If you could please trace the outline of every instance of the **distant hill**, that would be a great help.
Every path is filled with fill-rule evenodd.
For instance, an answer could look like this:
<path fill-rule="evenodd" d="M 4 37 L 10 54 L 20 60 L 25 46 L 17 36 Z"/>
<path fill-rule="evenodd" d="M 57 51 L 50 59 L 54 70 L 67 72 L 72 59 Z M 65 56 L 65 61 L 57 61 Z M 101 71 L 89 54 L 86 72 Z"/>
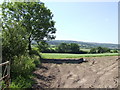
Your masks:
<path fill-rule="evenodd" d="M 51 40 L 53 41 L 48 41 L 47 40 L 48 44 L 53 45 L 59 45 L 61 43 L 75 43 L 79 44 L 81 48 L 91 48 L 101 46 L 102 47 L 106 47 L 112 49 L 118 49 L 118 44 L 102 43 L 98 43 L 88 42 L 77 41 L 67 40 Z"/>

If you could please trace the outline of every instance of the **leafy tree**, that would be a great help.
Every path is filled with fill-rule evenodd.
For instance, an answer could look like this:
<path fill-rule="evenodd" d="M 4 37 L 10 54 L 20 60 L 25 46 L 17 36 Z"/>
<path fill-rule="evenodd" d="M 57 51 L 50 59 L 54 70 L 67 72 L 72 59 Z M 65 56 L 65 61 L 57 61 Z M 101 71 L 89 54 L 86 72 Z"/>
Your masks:
<path fill-rule="evenodd" d="M 2 5 L 3 21 L 3 27 L 8 29 L 12 27 L 12 26 L 9 24 L 14 22 L 18 23 L 21 22 L 23 27 L 25 28 L 27 33 L 23 33 L 25 34 L 23 35 L 27 37 L 25 38 L 28 42 L 28 49 L 30 53 L 31 49 L 31 44 L 32 40 L 36 41 L 38 43 L 42 41 L 42 40 L 49 39 L 47 40 L 53 39 L 55 38 L 54 33 L 56 32 L 56 28 L 54 28 L 54 26 L 55 22 L 52 19 L 53 15 L 51 11 L 45 7 L 44 3 L 40 2 L 16 2 L 12 3 L 8 2 L 4 2 Z"/>
<path fill-rule="evenodd" d="M 90 53 L 97 53 L 96 50 L 96 48 L 91 48 L 90 51 Z"/>
<path fill-rule="evenodd" d="M 2 50 L 3 58 L 3 62 L 6 60 L 12 60 L 11 62 L 12 64 L 13 60 L 14 56 L 18 56 L 22 55 L 26 52 L 27 42 L 25 38 L 24 39 L 25 35 L 24 37 L 25 31 L 24 27 L 23 29 L 22 27 L 19 22 L 19 24 L 14 23 L 10 23 L 12 24 L 8 24 L 12 26 L 13 24 L 13 27 L 5 28 L 3 28 L 2 35 Z"/>
<path fill-rule="evenodd" d="M 69 48 L 67 43 L 60 43 L 62 44 L 58 45 L 57 51 L 60 52 L 68 52 L 68 50 Z"/>
<path fill-rule="evenodd" d="M 44 41 L 41 42 L 40 41 L 38 47 L 41 53 L 42 52 L 49 52 L 50 51 L 49 48 L 51 46 L 47 45 L 49 44 Z"/>
<path fill-rule="evenodd" d="M 104 49 L 101 47 L 96 48 L 98 49 L 98 53 L 104 53 Z"/>
<path fill-rule="evenodd" d="M 99 47 L 97 48 L 98 52 L 99 53 L 103 53 L 110 52 L 110 49 L 105 47 Z"/>
<path fill-rule="evenodd" d="M 60 43 L 62 44 L 58 45 L 57 51 L 60 52 L 62 52 L 67 53 L 65 52 L 70 53 L 78 53 L 79 51 L 79 45 L 75 43 L 69 43 L 71 44 L 64 43 Z"/>
<path fill-rule="evenodd" d="M 103 47 L 104 52 L 103 50 L 104 53 L 110 52 L 110 49 L 105 47 Z"/>
<path fill-rule="evenodd" d="M 79 52 L 79 45 L 75 43 L 70 43 L 69 47 L 70 45 L 70 52 L 77 53 Z"/>

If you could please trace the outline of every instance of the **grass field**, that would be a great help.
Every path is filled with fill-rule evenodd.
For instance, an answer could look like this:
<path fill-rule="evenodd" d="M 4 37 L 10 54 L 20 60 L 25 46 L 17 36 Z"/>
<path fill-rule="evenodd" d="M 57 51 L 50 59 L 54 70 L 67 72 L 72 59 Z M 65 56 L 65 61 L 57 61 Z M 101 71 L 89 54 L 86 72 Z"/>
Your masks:
<path fill-rule="evenodd" d="M 81 49 L 79 50 L 90 52 L 90 49 Z"/>
<path fill-rule="evenodd" d="M 109 56 L 118 56 L 118 53 L 110 53 L 96 54 L 67 54 L 63 53 L 65 54 L 61 53 L 41 53 L 42 57 L 42 58 L 47 59 L 57 59 L 70 58 L 74 58 L 87 57 L 96 57 Z"/>

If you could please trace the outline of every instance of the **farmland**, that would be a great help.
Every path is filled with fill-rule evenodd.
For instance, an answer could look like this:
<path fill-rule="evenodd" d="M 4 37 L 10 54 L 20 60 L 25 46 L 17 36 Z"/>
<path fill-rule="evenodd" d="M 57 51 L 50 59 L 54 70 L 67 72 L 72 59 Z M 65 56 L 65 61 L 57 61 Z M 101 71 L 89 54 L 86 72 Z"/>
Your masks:
<path fill-rule="evenodd" d="M 68 64 L 62 63 L 64 64 L 47 63 L 42 63 L 42 66 L 37 69 L 34 73 L 37 76 L 33 79 L 36 81 L 36 84 L 33 85 L 33 88 L 52 88 L 117 88 L 118 84 L 118 56 L 107 56 L 105 57 L 83 57 L 89 62 L 85 62 L 78 64 Z M 44 56 L 49 54 L 43 54 Z M 64 53 L 63 57 L 66 56 Z M 51 55 L 50 53 L 49 55 Z M 57 55 L 59 55 L 58 53 Z M 73 55 L 72 57 L 74 57 Z M 61 58 L 60 56 L 59 58 Z"/>
<path fill-rule="evenodd" d="M 36 84 L 33 85 L 33 88 L 46 88 L 44 87 L 51 88 L 117 88 L 118 84 L 118 53 L 111 53 L 93 54 L 76 54 L 58 53 L 41 53 L 42 57 L 42 58 L 51 60 L 54 59 L 56 63 L 57 60 L 73 60 L 81 58 L 83 58 L 88 61 L 87 62 L 77 63 L 63 63 L 61 64 L 55 63 L 51 63 L 47 62 L 48 63 L 42 63 L 42 66 L 38 67 L 38 69 L 33 73 L 37 76 L 33 79 L 36 81 Z"/>
<path fill-rule="evenodd" d="M 1 22 L 2 29 L 0 28 L 0 40 L 2 40 L 1 49 L 2 56 L 0 65 L 2 69 L 1 70 L 1 75 L 0 82 L 2 86 L 2 90 L 9 88 L 21 88 L 19 89 L 26 88 L 34 88 L 35 90 L 39 90 L 45 88 L 104 88 L 116 88 L 118 85 L 118 52 L 119 54 L 118 44 L 114 44 L 116 40 L 112 32 L 111 32 L 113 24 L 106 25 L 106 24 L 102 22 L 98 23 L 99 19 L 102 21 L 107 17 L 98 18 L 105 14 L 100 14 L 100 9 L 94 8 L 98 11 L 95 15 L 94 9 L 91 8 L 93 12 L 80 9 L 71 7 L 67 10 L 65 4 L 59 6 L 65 5 L 65 7 L 61 10 L 62 6 L 58 11 L 55 2 L 55 6 L 52 11 L 51 9 L 48 4 L 40 1 L 38 2 L 28 2 L 28 0 L 24 0 L 24 3 L 20 2 L 3 2 L 0 6 L 2 14 Z M 107 31 L 107 29 L 112 33 L 108 35 L 106 33 L 100 31 Z M 60 17 L 56 14 L 51 12 L 56 9 Z M 80 10 L 87 12 L 85 13 L 80 11 L 80 15 L 78 12 Z M 65 21 L 66 14 L 69 19 Z M 56 20 L 57 16 L 61 23 L 60 22 Z M 90 7 L 86 4 L 88 8 L 89 11 Z M 67 12 L 72 10 L 72 13 Z M 106 14 L 113 15 L 107 12 Z M 91 41 L 90 42 L 86 42 L 86 40 Z M 79 5 L 82 9 L 82 5 Z M 109 35 L 111 37 L 105 37 Z M 100 42 L 106 42 L 104 43 L 98 43 Z M 110 41 L 112 43 L 106 43 Z M 9 64 L 5 63 L 9 61 Z M 8 66 L 2 66 L 4 65 L 10 65 Z M 98 4 L 94 6 L 99 6 Z M 96 15 L 101 15 L 97 17 Z M 96 19 L 98 21 L 93 21 Z M 3 31 L 1 35 L 1 30 Z M 105 26 L 110 27 L 106 28 Z M 71 5 L 75 3 L 71 3 Z M 76 4 L 72 6 L 78 5 Z M 114 23 L 110 17 L 112 22 Z M 99 30 L 96 32 L 94 31 Z M 67 4 L 69 7 L 68 3 Z M 102 7 L 103 8 L 104 4 Z M 109 16 L 108 19 L 109 21 Z M 64 19 L 64 24 L 63 22 Z M 91 42 L 92 41 L 96 42 Z"/>
<path fill-rule="evenodd" d="M 87 54 L 65 53 L 58 53 L 60 52 L 52 53 L 43 53 L 41 52 L 40 54 L 42 58 L 41 63 L 42 63 L 34 73 L 34 75 L 37 76 L 33 79 L 37 82 L 33 85 L 33 88 L 55 88 L 116 88 L 118 84 L 118 53 L 97 53 L 97 52 L 92 54 L 90 53 L 89 53 L 91 49 L 84 48 L 80 48 L 81 51 L 89 52 Z M 78 60 L 82 58 L 86 60 L 86 62 L 80 62 L 79 64 Z M 32 48 L 37 51 L 39 51 L 40 50 L 36 47 Z M 52 49 L 56 50 L 56 46 L 52 46 Z M 44 61 L 45 60 L 47 61 Z"/>
<path fill-rule="evenodd" d="M 87 57 L 97 57 L 110 56 L 118 56 L 118 53 L 109 53 L 95 54 L 73 54 L 59 53 L 41 53 L 42 57 L 42 58 L 49 59 L 59 59 L 70 58 L 74 58 Z"/>

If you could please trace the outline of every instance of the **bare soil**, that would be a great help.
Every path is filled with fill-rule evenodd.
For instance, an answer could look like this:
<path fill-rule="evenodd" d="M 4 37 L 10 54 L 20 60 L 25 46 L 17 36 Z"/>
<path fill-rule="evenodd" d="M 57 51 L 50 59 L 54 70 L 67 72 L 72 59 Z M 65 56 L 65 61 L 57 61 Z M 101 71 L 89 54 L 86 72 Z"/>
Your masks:
<path fill-rule="evenodd" d="M 88 57 L 84 58 L 89 62 L 83 62 L 79 64 L 74 64 L 70 63 L 66 64 L 66 63 L 61 64 L 51 63 L 44 63 L 40 66 L 37 69 L 34 73 L 37 76 L 33 79 L 37 82 L 33 85 L 33 88 L 39 89 L 42 88 L 117 88 L 118 86 L 118 56 L 108 56 L 104 57 Z"/>

